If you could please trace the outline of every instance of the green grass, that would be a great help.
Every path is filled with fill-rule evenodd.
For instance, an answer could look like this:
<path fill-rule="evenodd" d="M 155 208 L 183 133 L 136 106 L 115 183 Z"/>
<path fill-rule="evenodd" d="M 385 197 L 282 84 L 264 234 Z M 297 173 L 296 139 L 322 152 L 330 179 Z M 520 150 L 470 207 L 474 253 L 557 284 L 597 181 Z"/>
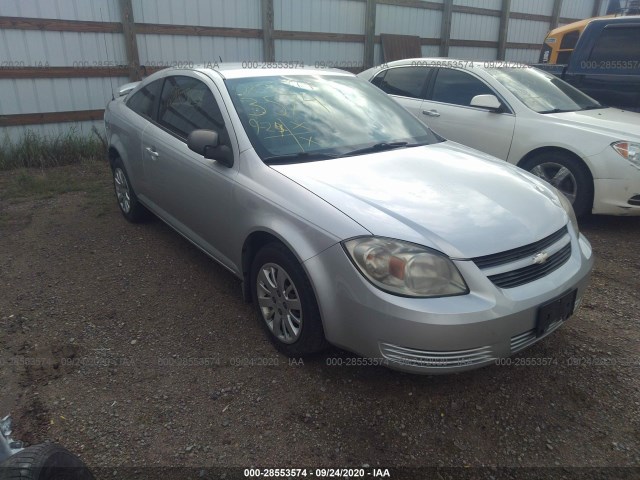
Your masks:
<path fill-rule="evenodd" d="M 0 147 L 0 170 L 10 170 L 22 168 L 37 168 L 41 169 L 60 166 L 78 164 L 88 160 L 104 159 L 106 155 L 106 143 L 95 127 L 93 127 L 93 136 L 85 136 L 78 134 L 77 130 L 71 128 L 67 133 L 55 136 L 48 136 L 39 134 L 31 130 L 27 130 L 17 141 L 11 141 L 7 134 Z M 29 188 L 37 188 L 36 184 L 29 180 L 24 179 Z"/>
<path fill-rule="evenodd" d="M 3 174 L 0 183 L 0 200 L 15 200 L 27 198 L 32 199 L 49 198 L 56 195 L 71 192 L 86 192 L 92 201 L 102 200 L 105 195 L 111 193 L 110 186 L 110 177 L 107 162 L 92 160 L 83 160 L 79 163 L 72 166 L 45 169 L 23 168 Z"/>

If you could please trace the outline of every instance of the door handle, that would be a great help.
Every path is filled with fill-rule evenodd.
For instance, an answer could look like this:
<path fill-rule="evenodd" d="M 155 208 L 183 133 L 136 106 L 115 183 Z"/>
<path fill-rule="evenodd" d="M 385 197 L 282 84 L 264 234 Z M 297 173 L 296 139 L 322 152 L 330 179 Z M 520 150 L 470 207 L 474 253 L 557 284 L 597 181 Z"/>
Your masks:
<path fill-rule="evenodd" d="M 433 109 L 431 110 L 423 110 L 422 113 L 424 115 L 432 117 L 440 117 L 440 113 L 437 110 Z"/>
<path fill-rule="evenodd" d="M 152 158 L 158 158 L 159 155 L 157 151 L 156 151 L 151 147 L 146 147 L 146 149 L 145 149 Z"/>

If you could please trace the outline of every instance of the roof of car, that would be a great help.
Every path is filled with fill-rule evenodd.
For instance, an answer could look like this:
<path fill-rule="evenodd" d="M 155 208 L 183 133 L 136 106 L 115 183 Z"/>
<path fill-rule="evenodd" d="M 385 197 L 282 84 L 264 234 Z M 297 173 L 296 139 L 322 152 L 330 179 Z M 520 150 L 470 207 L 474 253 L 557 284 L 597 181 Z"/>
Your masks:
<path fill-rule="evenodd" d="M 416 66 L 439 67 L 446 67 L 466 69 L 501 68 L 515 68 L 522 67 L 526 64 L 521 63 L 501 60 L 479 60 L 459 59 L 444 57 L 425 57 L 421 58 L 415 58 L 399 60 L 386 63 L 377 67 L 379 69 L 383 69 L 388 67 L 403 66 Z"/>
<path fill-rule="evenodd" d="M 329 68 L 317 68 L 313 66 L 306 66 L 299 62 L 276 61 L 270 62 L 254 61 L 256 62 L 243 62 L 225 63 L 211 62 L 181 67 L 172 67 L 172 70 L 194 70 L 209 74 L 215 72 L 225 79 L 243 78 L 263 76 L 296 75 L 338 75 L 353 76 L 353 74 L 344 70 Z"/>

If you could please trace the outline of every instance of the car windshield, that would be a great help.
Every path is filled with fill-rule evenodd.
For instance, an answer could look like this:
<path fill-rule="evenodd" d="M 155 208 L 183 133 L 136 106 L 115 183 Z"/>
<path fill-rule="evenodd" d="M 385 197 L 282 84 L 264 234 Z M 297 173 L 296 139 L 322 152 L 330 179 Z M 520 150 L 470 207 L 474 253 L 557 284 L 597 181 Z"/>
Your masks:
<path fill-rule="evenodd" d="M 226 84 L 244 127 L 257 153 L 267 163 L 285 162 L 293 163 L 360 154 L 394 148 L 402 148 L 439 142 L 440 138 L 380 90 L 369 83 L 355 77 L 320 75 L 285 75 L 243 78 L 226 80 Z"/>
<path fill-rule="evenodd" d="M 485 70 L 529 108 L 539 113 L 556 113 L 603 108 L 598 102 L 562 80 L 550 74 L 534 68 L 494 68 Z"/>

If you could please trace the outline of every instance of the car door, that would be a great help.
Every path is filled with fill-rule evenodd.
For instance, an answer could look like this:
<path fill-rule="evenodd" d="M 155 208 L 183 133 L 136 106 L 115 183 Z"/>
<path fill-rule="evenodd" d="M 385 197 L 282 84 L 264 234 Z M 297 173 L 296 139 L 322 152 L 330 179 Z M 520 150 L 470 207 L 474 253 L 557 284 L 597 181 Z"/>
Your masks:
<path fill-rule="evenodd" d="M 206 129 L 218 132 L 221 144 L 227 144 L 237 156 L 237 144 L 230 119 L 215 85 L 194 72 L 194 76 L 176 75 L 165 77 L 159 104 L 156 122 L 145 130 L 143 137 L 143 150 L 145 154 L 145 170 L 150 186 L 150 200 L 163 219 L 223 263 L 230 266 L 229 257 L 232 251 L 231 236 L 226 230 L 234 224 L 231 220 L 233 209 L 231 204 L 234 178 L 237 174 L 237 161 L 231 169 L 192 151 L 187 146 L 187 136 L 195 129 Z"/>
<path fill-rule="evenodd" d="M 130 111 L 123 119 L 122 125 L 115 123 L 110 126 L 122 141 L 125 153 L 124 158 L 128 174 L 136 192 L 139 196 L 143 197 L 149 192 L 144 171 L 144 152 L 142 148 L 142 141 L 143 133 L 154 116 L 154 109 L 157 109 L 157 104 L 162 86 L 163 80 L 156 80 L 146 85 L 126 99 L 126 105 Z"/>
<path fill-rule="evenodd" d="M 515 124 L 515 116 L 503 102 L 504 112 L 495 112 L 471 106 L 471 99 L 477 95 L 489 94 L 498 96 L 496 92 L 477 76 L 465 71 L 449 68 L 439 68 L 433 80 L 426 99 L 422 105 L 421 120 L 436 132 L 448 139 L 471 147 L 505 160 L 508 156 L 513 136 Z"/>
<path fill-rule="evenodd" d="M 418 66 L 399 66 L 385 70 L 376 76 L 371 82 L 390 95 L 399 103 L 417 117 L 420 118 L 422 104 L 427 83 L 432 70 L 431 68 Z"/>

